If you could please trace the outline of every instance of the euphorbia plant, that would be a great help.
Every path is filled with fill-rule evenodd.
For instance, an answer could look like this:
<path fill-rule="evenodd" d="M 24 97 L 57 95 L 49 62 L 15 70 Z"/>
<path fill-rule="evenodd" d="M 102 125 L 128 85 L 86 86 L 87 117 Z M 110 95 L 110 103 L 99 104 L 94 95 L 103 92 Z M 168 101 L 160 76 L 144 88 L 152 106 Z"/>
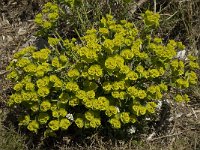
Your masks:
<path fill-rule="evenodd" d="M 132 23 L 125 20 L 117 21 L 111 15 L 107 15 L 101 19 L 99 27 L 88 30 L 85 34 L 78 39 L 67 39 L 48 37 L 49 47 L 41 49 L 31 46 L 23 49 L 15 54 L 8 68 L 10 72 L 7 77 L 15 83 L 14 88 L 15 92 L 10 97 L 8 104 L 13 107 L 14 106 L 21 108 L 22 115 L 19 119 L 19 125 L 27 126 L 29 130 L 37 133 L 40 128 L 46 129 L 45 134 L 51 133 L 60 130 L 67 130 L 71 124 L 76 124 L 77 128 L 93 128 L 104 127 L 103 122 L 107 122 L 114 128 L 119 129 L 125 126 L 128 127 L 138 123 L 139 119 L 145 116 L 151 117 L 156 111 L 157 103 L 167 96 L 175 97 L 174 100 L 178 102 L 185 102 L 189 101 L 189 97 L 184 92 L 184 90 L 197 83 L 197 77 L 195 71 L 199 67 L 195 57 L 190 55 L 187 59 L 176 58 L 177 52 L 185 48 L 182 43 L 171 40 L 167 43 L 163 43 L 162 39 L 157 37 L 148 31 L 155 29 L 159 26 L 159 15 L 147 10 L 143 16 L 144 27 L 138 28 Z M 71 114 L 71 118 L 67 117 Z"/>

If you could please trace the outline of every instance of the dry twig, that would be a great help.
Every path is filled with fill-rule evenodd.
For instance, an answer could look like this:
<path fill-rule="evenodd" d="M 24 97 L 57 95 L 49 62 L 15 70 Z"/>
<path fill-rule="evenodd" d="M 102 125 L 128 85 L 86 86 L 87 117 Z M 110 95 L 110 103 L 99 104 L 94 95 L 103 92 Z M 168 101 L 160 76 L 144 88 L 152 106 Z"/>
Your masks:
<path fill-rule="evenodd" d="M 149 0 L 140 0 L 134 5 L 133 6 L 131 9 L 131 14 L 134 14 L 137 10 L 137 8 L 142 6 L 144 3 L 148 1 Z"/>

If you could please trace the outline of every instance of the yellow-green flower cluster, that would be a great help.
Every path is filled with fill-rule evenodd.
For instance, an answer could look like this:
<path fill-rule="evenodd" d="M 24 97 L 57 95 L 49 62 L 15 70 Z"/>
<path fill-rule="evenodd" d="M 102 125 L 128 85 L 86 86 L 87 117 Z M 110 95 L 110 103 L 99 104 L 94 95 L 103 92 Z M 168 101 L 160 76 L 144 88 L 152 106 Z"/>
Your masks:
<path fill-rule="evenodd" d="M 117 64 L 116 60 L 112 57 L 110 57 L 106 59 L 105 63 L 105 67 L 108 69 L 112 70 L 116 69 L 117 65 Z"/>
<path fill-rule="evenodd" d="M 15 53 L 13 57 L 16 59 L 18 59 L 24 56 L 28 56 L 33 52 L 37 49 L 36 48 L 32 46 L 27 46 L 29 47 L 26 47 L 22 49 L 18 52 Z"/>
<path fill-rule="evenodd" d="M 23 91 L 21 92 L 22 100 L 26 101 L 30 101 L 31 100 L 31 96 L 30 92 Z"/>
<path fill-rule="evenodd" d="M 37 80 L 36 83 L 38 88 L 44 87 L 49 85 L 49 77 L 46 76 L 42 78 Z"/>
<path fill-rule="evenodd" d="M 102 19 L 100 20 L 102 27 L 104 27 L 108 28 L 108 26 L 115 25 L 115 21 L 113 20 L 113 16 L 108 14 L 107 13 L 106 17 L 102 17 Z"/>
<path fill-rule="evenodd" d="M 81 38 L 83 42 L 84 44 L 85 42 L 85 46 L 79 47 L 77 47 L 77 50 L 76 50 L 79 56 L 81 57 L 82 61 L 83 62 L 87 63 L 88 62 L 93 62 L 98 60 L 98 54 L 101 50 L 101 46 L 98 42 L 97 35 L 97 30 L 93 28 L 87 31 L 85 36 L 81 37 Z"/>
<path fill-rule="evenodd" d="M 120 129 L 121 127 L 121 123 L 119 119 L 115 118 L 111 118 L 109 121 L 109 122 L 112 126 L 113 128 Z"/>
<path fill-rule="evenodd" d="M 154 99 L 158 100 L 162 99 L 163 95 L 162 92 L 166 91 L 167 89 L 167 87 L 165 85 L 161 84 L 159 85 L 152 85 L 147 88 L 148 95 L 148 99 Z"/>
<path fill-rule="evenodd" d="M 161 45 L 158 45 L 154 43 L 150 43 L 148 46 L 149 50 L 150 50 L 155 53 L 158 58 L 158 59 L 163 60 L 168 59 L 166 60 L 171 60 L 173 58 L 177 55 L 176 51 L 176 47 L 168 43 L 167 46 L 164 46 L 160 44 Z"/>
<path fill-rule="evenodd" d="M 189 83 L 188 80 L 186 80 L 182 78 L 178 78 L 176 81 L 177 86 L 181 88 L 188 88 L 189 87 Z M 193 79 L 192 78 L 192 80 L 193 80 Z"/>
<path fill-rule="evenodd" d="M 144 115 L 146 114 L 147 110 L 147 108 L 145 106 L 141 105 L 133 105 L 132 108 L 134 112 L 137 116 Z"/>
<path fill-rule="evenodd" d="M 40 110 L 43 112 L 45 112 L 51 109 L 51 103 L 48 101 L 47 100 L 43 101 L 40 105 Z"/>
<path fill-rule="evenodd" d="M 38 112 L 39 111 L 39 107 L 38 103 L 34 103 L 30 104 L 30 109 L 34 112 Z"/>
<path fill-rule="evenodd" d="M 50 93 L 50 89 L 47 87 L 41 87 L 40 89 L 39 87 L 37 92 L 40 97 L 45 97 Z"/>
<path fill-rule="evenodd" d="M 75 96 L 80 99 L 86 99 L 87 97 L 87 93 L 83 90 L 79 90 L 77 91 Z"/>
<path fill-rule="evenodd" d="M 54 4 L 50 2 L 49 2 L 45 4 L 43 8 L 41 13 L 37 14 L 35 18 L 35 23 L 40 26 L 44 28 L 45 29 L 50 29 L 55 23 L 57 21 L 59 17 L 59 9 L 58 5 Z"/>
<path fill-rule="evenodd" d="M 198 63 L 196 62 L 190 61 L 189 64 L 192 69 L 199 69 L 200 68 Z"/>
<path fill-rule="evenodd" d="M 66 63 L 70 60 L 67 59 L 69 58 L 64 55 L 60 55 L 59 58 L 62 63 Z"/>
<path fill-rule="evenodd" d="M 56 108 L 51 107 L 52 112 L 52 116 L 56 118 L 59 118 L 61 115 L 61 117 L 65 117 L 67 115 L 67 111 L 63 108 L 58 109 Z"/>
<path fill-rule="evenodd" d="M 18 77 L 18 72 L 14 70 L 12 71 L 7 75 L 7 79 L 13 79 L 17 80 L 19 76 Z"/>
<path fill-rule="evenodd" d="M 33 132 L 37 133 L 37 132 L 39 128 L 39 124 L 36 120 L 32 120 L 28 125 L 27 127 L 28 129 L 29 130 Z"/>
<path fill-rule="evenodd" d="M 87 98 L 92 99 L 96 98 L 95 97 L 95 91 L 94 90 L 91 90 L 87 91 L 86 95 L 87 93 Z"/>
<path fill-rule="evenodd" d="M 73 97 L 69 99 L 69 106 L 73 106 L 72 107 L 79 105 L 79 99 L 75 97 Z"/>
<path fill-rule="evenodd" d="M 6 78 L 14 79 L 15 83 L 13 87 L 14 91 L 9 100 L 8 105 L 17 107 L 21 106 L 24 115 L 19 119 L 19 125 L 24 125 L 31 131 L 36 132 L 40 129 L 46 129 L 45 135 L 55 133 L 59 130 L 67 130 L 71 124 L 75 124 L 79 128 L 96 128 L 109 122 L 112 127 L 117 129 L 127 127 L 132 124 L 137 124 L 147 116 L 151 118 L 151 114 L 156 114 L 157 104 L 161 100 L 168 96 L 170 90 L 176 91 L 174 100 L 178 102 L 189 102 L 189 97 L 183 92 L 192 85 L 197 84 L 198 78 L 195 72 L 199 67 L 196 57 L 190 56 L 186 59 L 177 58 L 177 51 L 185 49 L 182 43 L 171 40 L 163 43 L 161 38 L 154 37 L 147 31 L 158 26 L 159 15 L 146 10 L 143 18 L 146 25 L 144 31 L 138 30 L 133 23 L 123 20 L 117 23 L 110 14 L 102 18 L 99 29 L 95 27 L 87 31 L 79 40 L 72 38 L 71 40 L 59 38 L 48 37 L 49 48 L 43 48 L 39 50 L 33 47 L 26 48 L 16 53 L 13 60 L 7 68 L 10 72 Z M 46 29 L 51 29 L 58 18 L 54 16 L 58 11 L 58 6 L 51 3 L 47 3 L 44 10 L 35 19 Z M 74 119 L 70 119 L 68 116 L 73 114 Z M 42 17 L 42 21 L 37 19 Z"/>
<path fill-rule="evenodd" d="M 132 52 L 130 49 L 125 49 L 123 50 L 122 50 L 120 54 L 124 59 L 131 60 L 134 56 L 133 50 Z"/>
<path fill-rule="evenodd" d="M 98 60 L 98 56 L 96 51 L 88 48 L 89 47 L 81 47 L 80 50 L 79 48 L 77 52 L 78 54 L 82 59 L 81 58 L 82 62 L 90 62 L 97 61 Z"/>
<path fill-rule="evenodd" d="M 45 62 L 37 66 L 36 72 L 35 75 L 37 77 L 42 77 L 51 70 L 50 64 L 49 63 L 45 63 Z"/>
<path fill-rule="evenodd" d="M 118 92 L 120 91 L 114 91 L 110 94 L 112 94 L 112 97 L 118 99 L 123 100 L 127 98 L 127 93 L 123 91 Z"/>
<path fill-rule="evenodd" d="M 122 31 L 120 33 L 116 33 L 113 40 L 114 44 L 115 47 L 119 47 L 124 44 L 125 44 L 125 40 L 124 35 L 125 37 L 125 32 L 122 32 L 126 30 L 123 30 L 123 29 L 121 25 L 121 29 Z M 110 26 L 114 28 L 111 28 L 112 31 L 117 32 L 118 29 L 116 27 L 118 26 Z"/>
<path fill-rule="evenodd" d="M 90 127 L 95 128 L 99 127 L 101 124 L 101 120 L 98 116 L 98 118 L 95 118 L 90 121 Z"/>
<path fill-rule="evenodd" d="M 49 80 L 49 81 L 53 83 L 53 87 L 58 88 L 62 88 L 63 84 L 62 80 L 57 77 L 57 76 L 53 74 L 54 75 L 50 75 Z"/>
<path fill-rule="evenodd" d="M 109 39 L 105 39 L 102 45 L 103 45 L 104 50 L 108 53 L 111 54 L 114 52 L 114 44 L 113 40 Z"/>
<path fill-rule="evenodd" d="M 66 84 L 66 88 L 67 90 L 75 92 L 79 90 L 79 85 L 75 82 L 67 82 Z"/>
<path fill-rule="evenodd" d="M 26 116 L 22 116 L 17 120 L 19 121 L 19 125 L 21 126 L 24 125 L 22 126 L 27 126 L 29 124 L 30 120 L 30 116 L 28 115 L 24 115 Z"/>
<path fill-rule="evenodd" d="M 31 63 L 32 64 L 30 64 L 23 68 L 24 71 L 28 73 L 35 73 L 37 69 L 37 66 L 36 65 Z"/>
<path fill-rule="evenodd" d="M 106 92 L 110 92 L 112 89 L 112 84 L 109 82 L 104 82 L 102 86 L 103 90 Z"/>
<path fill-rule="evenodd" d="M 38 122 L 41 124 L 46 124 L 47 122 L 50 118 L 51 117 L 47 114 L 49 113 L 40 113 L 38 117 Z"/>
<path fill-rule="evenodd" d="M 26 83 L 25 88 L 27 91 L 34 91 L 35 89 L 35 84 L 34 84 L 30 82 L 28 83 Z"/>
<path fill-rule="evenodd" d="M 15 85 L 13 89 L 16 91 L 21 91 L 23 89 L 24 85 L 20 82 L 16 84 Z"/>
<path fill-rule="evenodd" d="M 98 97 L 98 99 L 93 100 L 93 108 L 97 110 L 101 110 L 102 111 L 107 110 L 107 109 L 109 106 L 109 100 L 105 97 L 101 96 L 103 97 Z"/>
<path fill-rule="evenodd" d="M 154 78 L 156 78 L 160 76 L 160 74 L 159 70 L 155 69 L 150 69 L 148 70 L 149 76 L 149 77 Z"/>
<path fill-rule="evenodd" d="M 48 124 L 49 128 L 54 131 L 55 131 L 59 130 L 60 126 L 60 124 L 58 120 L 51 120 Z"/>
<path fill-rule="evenodd" d="M 31 63 L 31 61 L 27 58 L 23 58 L 23 57 L 17 61 L 16 66 L 19 67 L 23 68 L 24 67 Z"/>
<path fill-rule="evenodd" d="M 139 76 L 138 75 L 137 73 L 133 71 L 129 71 L 126 75 L 126 80 L 130 80 L 133 81 L 137 80 Z"/>
<path fill-rule="evenodd" d="M 85 115 L 78 115 L 76 119 L 75 120 L 75 124 L 76 124 L 78 128 L 84 128 L 82 127 L 89 128 L 96 128 L 100 126 L 101 124 L 101 118 L 99 116 L 98 112 L 90 110 L 87 111 L 83 114 Z"/>
<path fill-rule="evenodd" d="M 42 62 L 47 61 L 48 58 L 50 53 L 51 53 L 51 50 L 46 48 L 44 49 L 39 50 L 41 51 L 37 51 L 32 53 L 32 57 L 37 60 Z"/>
<path fill-rule="evenodd" d="M 100 65 L 94 65 L 90 66 L 90 68 L 88 70 L 88 75 L 89 75 L 88 79 L 97 79 L 103 76 L 103 71 Z"/>
<path fill-rule="evenodd" d="M 135 99 L 136 98 L 143 99 L 147 97 L 147 92 L 146 94 L 145 90 L 137 89 L 137 88 L 133 86 L 129 86 L 131 87 L 128 87 L 127 91 L 128 93 L 131 97 L 131 98 Z"/>
<path fill-rule="evenodd" d="M 86 92 L 83 90 L 78 90 L 75 95 L 76 97 L 82 100 L 83 100 L 83 102 L 89 101 L 95 98 L 95 91 L 94 90 L 90 90 Z"/>
<path fill-rule="evenodd" d="M 75 119 L 75 124 L 76 124 L 78 128 L 83 128 L 84 126 L 84 119 L 80 117 L 79 117 Z"/>
<path fill-rule="evenodd" d="M 172 68 L 172 72 L 173 70 L 176 74 L 176 71 L 178 75 L 183 75 L 185 70 L 185 66 L 183 61 L 177 59 L 173 59 L 175 60 L 172 60 L 170 64 Z"/>
<path fill-rule="evenodd" d="M 120 114 L 120 118 L 123 124 L 124 123 L 125 124 L 130 122 L 130 117 L 129 112 L 123 112 L 121 113 Z"/>
<path fill-rule="evenodd" d="M 168 91 L 168 86 L 166 84 L 162 83 L 158 85 L 160 88 L 160 90 L 165 92 Z"/>
<path fill-rule="evenodd" d="M 59 61 L 59 58 L 57 56 L 53 58 L 52 61 L 51 65 L 56 68 L 60 68 L 62 66 Z"/>
<path fill-rule="evenodd" d="M 157 104 L 154 102 L 147 102 L 146 107 L 145 105 L 147 112 L 154 114 L 152 113 L 155 113 L 155 108 L 156 110 Z"/>
<path fill-rule="evenodd" d="M 90 99 L 87 98 L 83 99 L 82 104 L 88 109 L 93 109 L 94 105 L 94 99 Z"/>
<path fill-rule="evenodd" d="M 190 100 L 190 99 L 187 94 L 182 95 L 178 94 L 175 96 L 175 101 L 178 102 L 189 102 Z"/>
<path fill-rule="evenodd" d="M 50 46 L 54 46 L 58 45 L 58 44 L 60 41 L 60 39 L 56 38 L 48 37 L 48 44 L 49 42 Z"/>
<path fill-rule="evenodd" d="M 86 46 L 90 49 L 97 52 L 97 53 L 101 51 L 102 49 L 101 50 L 102 46 L 99 44 L 98 43 L 98 42 L 97 38 L 92 39 L 94 40 L 87 41 L 87 42 Z"/>
<path fill-rule="evenodd" d="M 159 26 L 159 21 L 160 15 L 157 13 L 155 13 L 151 11 L 148 10 L 142 15 L 145 25 L 149 27 L 155 27 Z"/>
<path fill-rule="evenodd" d="M 63 130 L 67 130 L 68 128 L 71 124 L 71 122 L 66 118 L 64 118 L 60 120 L 60 128 Z"/>
<path fill-rule="evenodd" d="M 72 78 L 77 79 L 80 75 L 79 71 L 76 69 L 72 69 L 67 72 L 69 73 L 67 73 L 70 78 Z"/>
<path fill-rule="evenodd" d="M 9 99 L 9 103 L 10 105 L 15 104 L 13 103 L 19 104 L 26 101 L 27 103 L 28 101 L 31 102 L 29 101 L 35 102 L 33 101 L 38 101 L 38 96 L 36 92 L 35 91 L 27 92 L 22 90 L 21 93 L 19 90 L 18 92 L 11 95 Z"/>
<path fill-rule="evenodd" d="M 108 35 L 109 34 L 109 30 L 106 28 L 99 28 L 99 33 L 104 35 Z"/>
<path fill-rule="evenodd" d="M 118 112 L 118 110 L 116 106 L 110 106 L 106 109 L 105 114 L 109 117 L 110 117 L 117 114 Z"/>
<path fill-rule="evenodd" d="M 190 84 L 197 84 L 198 78 L 195 72 L 193 71 L 191 71 L 188 76 L 188 80 Z"/>
<path fill-rule="evenodd" d="M 84 113 L 86 114 L 84 114 L 86 119 L 89 121 L 92 121 L 95 117 L 95 112 L 91 110 L 88 111 Z"/>

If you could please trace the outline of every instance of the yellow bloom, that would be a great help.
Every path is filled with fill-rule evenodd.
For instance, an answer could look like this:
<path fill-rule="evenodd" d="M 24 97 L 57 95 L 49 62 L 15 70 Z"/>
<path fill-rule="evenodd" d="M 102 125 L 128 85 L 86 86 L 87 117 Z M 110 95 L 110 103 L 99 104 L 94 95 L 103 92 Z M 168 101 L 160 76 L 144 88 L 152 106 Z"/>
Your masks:
<path fill-rule="evenodd" d="M 58 120 L 51 120 L 48 124 L 48 125 L 51 130 L 55 131 L 59 130 L 60 124 Z"/>
<path fill-rule="evenodd" d="M 52 66 L 57 68 L 61 67 L 61 65 L 59 61 L 58 57 L 54 57 L 52 60 Z"/>
<path fill-rule="evenodd" d="M 17 91 L 18 91 L 22 90 L 24 85 L 23 84 L 19 82 L 20 83 L 18 83 L 14 86 L 14 90 Z"/>
<path fill-rule="evenodd" d="M 29 124 L 30 120 L 30 116 L 28 115 L 24 115 L 26 116 L 21 116 L 19 119 L 19 125 L 22 126 L 22 125 L 27 126 Z"/>
<path fill-rule="evenodd" d="M 160 76 L 160 72 L 156 69 L 149 69 L 148 73 L 149 71 L 149 76 L 153 78 L 159 77 Z"/>
<path fill-rule="evenodd" d="M 127 79 L 134 81 L 138 79 L 138 74 L 136 72 L 132 71 L 130 71 L 126 76 L 126 80 L 129 80 Z"/>
<path fill-rule="evenodd" d="M 77 98 L 72 97 L 74 98 L 69 99 L 69 105 L 73 107 L 78 105 L 79 103 L 79 99 Z"/>
<path fill-rule="evenodd" d="M 38 120 L 40 124 L 46 124 L 50 117 L 49 116 L 47 113 L 40 113 L 38 117 Z"/>
<path fill-rule="evenodd" d="M 100 65 L 92 65 L 88 70 L 88 74 L 92 76 L 101 77 L 103 75 L 103 71 Z"/>
<path fill-rule="evenodd" d="M 92 121 L 94 119 L 95 115 L 94 111 L 90 110 L 86 112 L 85 113 L 84 115 L 85 117 L 88 121 Z"/>
<path fill-rule="evenodd" d="M 114 118 L 113 118 L 109 120 L 109 122 L 112 126 L 112 127 L 117 129 L 121 128 L 121 123 L 118 119 Z"/>
<path fill-rule="evenodd" d="M 28 124 L 27 129 L 36 133 L 39 128 L 39 123 L 37 121 L 33 120 Z"/>
<path fill-rule="evenodd" d="M 19 67 L 24 67 L 32 62 L 27 58 L 21 58 L 21 59 L 17 61 L 16 66 Z"/>
<path fill-rule="evenodd" d="M 27 65 L 27 66 L 23 68 L 25 72 L 30 73 L 35 73 L 37 70 L 37 66 L 34 64 L 31 64 Z"/>
<path fill-rule="evenodd" d="M 129 60 L 133 58 L 134 57 L 134 53 L 129 49 L 125 49 L 121 51 L 120 55 L 124 58 Z"/>
<path fill-rule="evenodd" d="M 130 121 L 130 117 L 128 112 L 124 112 L 120 113 L 120 118 L 123 123 L 129 123 Z"/>
<path fill-rule="evenodd" d="M 183 100 L 183 97 L 179 94 L 175 96 L 175 101 L 178 102 L 183 102 L 184 98 Z"/>
<path fill-rule="evenodd" d="M 117 108 L 114 106 L 109 106 L 106 110 L 105 114 L 109 117 L 111 117 L 113 115 L 117 114 L 118 112 Z"/>
<path fill-rule="evenodd" d="M 105 67 L 109 69 L 113 70 L 117 67 L 117 63 L 114 58 L 110 57 L 106 59 L 105 63 Z"/>
<path fill-rule="evenodd" d="M 69 120 L 65 118 L 64 118 L 60 120 L 60 128 L 64 130 L 67 130 L 70 125 L 71 124 Z"/>
<path fill-rule="evenodd" d="M 51 103 L 48 101 L 43 101 L 40 105 L 40 110 L 44 112 L 48 111 L 51 107 Z"/>
<path fill-rule="evenodd" d="M 68 74 L 69 77 L 74 78 L 78 78 L 80 75 L 79 71 L 76 69 L 73 69 L 69 70 L 67 74 Z"/>
<path fill-rule="evenodd" d="M 67 90 L 74 91 L 75 92 L 79 90 L 79 87 L 77 83 L 73 82 L 67 82 L 66 87 Z"/>
<path fill-rule="evenodd" d="M 75 123 L 76 124 L 78 128 L 83 128 L 84 124 L 84 120 L 81 118 L 76 118 Z"/>

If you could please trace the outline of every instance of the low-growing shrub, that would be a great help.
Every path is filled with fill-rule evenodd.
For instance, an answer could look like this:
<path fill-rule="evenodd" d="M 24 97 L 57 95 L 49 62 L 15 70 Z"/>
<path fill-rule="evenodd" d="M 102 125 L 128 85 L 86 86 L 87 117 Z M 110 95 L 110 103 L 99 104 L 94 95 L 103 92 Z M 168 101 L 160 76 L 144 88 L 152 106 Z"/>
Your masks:
<path fill-rule="evenodd" d="M 195 71 L 199 67 L 195 57 L 190 55 L 187 58 L 177 57 L 177 52 L 185 48 L 182 43 L 171 40 L 167 43 L 163 43 L 161 38 L 156 37 L 152 32 L 159 26 L 159 15 L 147 10 L 142 16 L 144 22 L 143 27 L 138 28 L 132 23 L 125 20 L 118 21 L 114 19 L 112 15 L 107 15 L 101 19 L 99 27 L 88 29 L 85 35 L 78 38 L 66 39 L 51 37 L 48 38 L 49 47 L 41 49 L 31 46 L 25 48 L 14 54 L 13 59 L 7 68 L 10 72 L 7 77 L 15 83 L 14 88 L 15 92 L 10 97 L 8 102 L 9 106 L 17 108 L 21 110 L 19 121 L 19 126 L 26 126 L 28 130 L 37 133 L 39 129 L 43 129 L 45 136 L 55 134 L 57 130 L 67 130 L 73 123 L 78 128 L 96 128 L 100 127 L 104 128 L 108 122 L 114 129 L 127 128 L 138 124 L 147 117 L 151 117 L 157 110 L 157 104 L 165 98 L 173 98 L 177 102 L 188 102 L 189 98 L 185 91 L 189 87 L 197 83 L 197 77 Z M 51 22 L 56 22 L 57 15 L 53 15 L 47 14 L 48 18 L 44 18 L 40 21 L 36 19 L 37 23 L 47 29 L 44 19 L 50 22 L 49 29 Z"/>

